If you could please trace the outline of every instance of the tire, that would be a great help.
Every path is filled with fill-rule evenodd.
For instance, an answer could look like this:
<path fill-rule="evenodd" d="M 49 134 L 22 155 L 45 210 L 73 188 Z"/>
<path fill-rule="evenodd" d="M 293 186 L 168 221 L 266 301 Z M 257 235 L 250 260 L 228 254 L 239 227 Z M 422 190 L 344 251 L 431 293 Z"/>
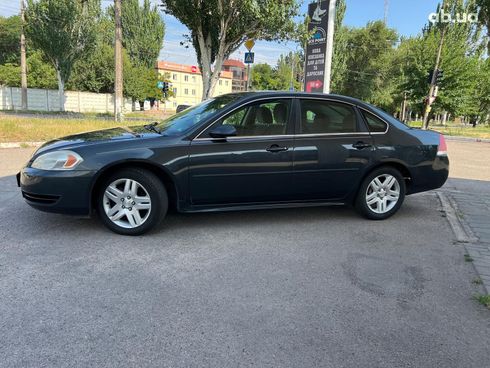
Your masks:
<path fill-rule="evenodd" d="M 355 203 L 356 210 L 363 216 L 369 219 L 376 220 L 383 220 L 392 216 L 398 211 L 404 201 L 406 190 L 405 181 L 399 171 L 394 168 L 386 166 L 374 170 L 364 179 L 359 189 Z"/>
<path fill-rule="evenodd" d="M 163 184 L 156 175 L 147 170 L 135 168 L 129 168 L 118 171 L 104 180 L 98 193 L 96 206 L 100 219 L 105 226 L 114 232 L 123 235 L 140 235 L 146 233 L 156 226 L 161 223 L 166 214 L 168 207 L 168 199 L 167 192 Z"/>

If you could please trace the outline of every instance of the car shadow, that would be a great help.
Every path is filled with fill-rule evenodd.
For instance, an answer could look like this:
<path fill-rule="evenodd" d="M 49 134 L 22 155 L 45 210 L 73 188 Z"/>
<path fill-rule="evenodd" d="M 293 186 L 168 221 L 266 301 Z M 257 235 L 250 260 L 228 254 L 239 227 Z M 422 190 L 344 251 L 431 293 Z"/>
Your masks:
<path fill-rule="evenodd" d="M 327 206 L 288 208 L 197 213 L 179 213 L 174 210 L 169 212 L 162 224 L 148 234 L 151 235 L 161 235 L 169 232 L 196 231 L 211 231 L 218 228 L 239 229 L 245 225 L 249 227 L 259 227 L 275 225 L 285 225 L 295 227 L 307 226 L 320 219 L 326 223 L 338 226 L 366 221 L 350 206 L 336 206 Z M 34 223 L 45 232 L 55 230 L 63 233 L 63 229 L 70 229 L 74 237 L 88 232 L 108 232 L 100 222 L 95 214 L 92 218 L 85 218 L 41 212 L 31 208 L 25 203 L 17 186 L 15 176 L 0 177 L 0 218 L 8 214 L 20 218 L 18 226 L 29 231 L 29 223 Z M 424 200 L 419 198 L 427 194 L 408 196 L 405 203 L 397 214 L 391 218 L 382 222 L 372 222 L 381 224 L 387 221 L 406 221 L 415 216 L 423 216 L 435 209 L 424 208 Z"/>

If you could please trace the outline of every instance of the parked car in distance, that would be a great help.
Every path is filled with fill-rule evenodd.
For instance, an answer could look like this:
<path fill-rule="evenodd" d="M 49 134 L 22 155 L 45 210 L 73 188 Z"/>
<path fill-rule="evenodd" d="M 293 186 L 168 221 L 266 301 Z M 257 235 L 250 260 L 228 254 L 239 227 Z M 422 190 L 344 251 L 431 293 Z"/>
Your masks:
<path fill-rule="evenodd" d="M 191 105 L 187 105 L 181 104 L 182 105 L 178 105 L 176 108 L 176 113 L 177 113 L 181 112 L 190 107 L 191 107 Z"/>
<path fill-rule="evenodd" d="M 436 132 L 410 128 L 378 108 L 346 96 L 288 92 L 249 92 L 224 95 L 207 100 L 159 123 L 126 128 L 117 128 L 74 135 L 48 142 L 38 149 L 17 177 L 23 196 L 29 205 L 43 211 L 88 216 L 96 212 L 107 227 L 119 234 L 135 235 L 147 232 L 163 220 L 170 206 L 181 212 L 198 212 L 346 204 L 352 204 L 366 218 L 377 220 L 385 219 L 397 212 L 407 195 L 442 187 L 448 176 L 449 164 L 444 137 Z"/>

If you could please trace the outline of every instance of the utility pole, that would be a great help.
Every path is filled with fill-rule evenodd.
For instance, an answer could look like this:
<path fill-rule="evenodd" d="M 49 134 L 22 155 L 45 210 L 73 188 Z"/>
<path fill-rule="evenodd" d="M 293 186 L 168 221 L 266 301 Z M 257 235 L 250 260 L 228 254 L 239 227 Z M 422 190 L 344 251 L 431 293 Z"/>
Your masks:
<path fill-rule="evenodd" d="M 423 120 L 422 129 L 428 129 L 429 121 L 429 115 L 431 108 L 431 106 L 435 98 L 436 85 L 438 72 L 444 41 L 446 29 L 446 25 L 443 25 L 441 31 L 441 35 L 438 48 L 435 65 L 433 71 L 430 83 L 429 93 L 427 97 L 424 109 L 423 116 Z M 445 1 L 442 2 L 441 11 L 445 10 Z"/>
<path fill-rule="evenodd" d="M 21 64 L 21 110 L 27 110 L 27 73 L 26 58 L 25 37 L 24 33 L 25 17 L 25 9 L 24 0 L 20 0 L 21 22 L 21 34 L 20 38 Z"/>
<path fill-rule="evenodd" d="M 401 115 L 401 121 L 405 122 L 406 118 L 407 102 L 407 91 L 404 91 L 404 96 L 402 104 Z"/>
<path fill-rule="evenodd" d="M 293 54 L 293 52 L 290 53 L 291 57 L 290 59 L 291 65 L 291 76 L 290 87 L 290 91 L 294 91 L 295 70 L 295 66 L 297 59 L 297 48 L 296 50 Z"/>
<path fill-rule="evenodd" d="M 122 36 L 121 13 L 121 0 L 114 0 L 115 22 L 115 88 L 114 113 L 116 122 L 121 122 L 123 115 L 122 109 L 123 91 L 123 77 L 122 54 Z"/>
<path fill-rule="evenodd" d="M 249 91 L 250 90 L 250 86 L 251 72 L 250 63 L 248 63 L 247 66 L 247 78 L 246 87 L 246 91 Z"/>
<path fill-rule="evenodd" d="M 87 5 L 88 0 L 82 0 L 82 14 L 85 16 L 87 16 L 88 12 L 88 3 Z"/>
<path fill-rule="evenodd" d="M 445 28 L 443 28 L 441 32 L 441 36 L 438 48 L 437 56 L 436 57 L 436 61 L 432 75 L 430 83 L 429 93 L 426 100 L 424 111 L 423 122 L 422 129 L 428 129 L 429 121 L 429 114 L 431 110 L 431 106 L 435 98 L 436 85 L 438 72 L 444 40 L 445 34 Z"/>
<path fill-rule="evenodd" d="M 330 0 L 329 3 L 328 15 L 327 32 L 327 41 L 326 46 L 325 65 L 323 86 L 323 93 L 327 94 L 330 93 L 331 81 L 331 75 L 333 52 L 334 28 L 335 20 L 335 16 L 336 0 Z"/>
<path fill-rule="evenodd" d="M 387 25 L 388 17 L 389 4 L 389 0 L 384 0 L 384 24 Z"/>

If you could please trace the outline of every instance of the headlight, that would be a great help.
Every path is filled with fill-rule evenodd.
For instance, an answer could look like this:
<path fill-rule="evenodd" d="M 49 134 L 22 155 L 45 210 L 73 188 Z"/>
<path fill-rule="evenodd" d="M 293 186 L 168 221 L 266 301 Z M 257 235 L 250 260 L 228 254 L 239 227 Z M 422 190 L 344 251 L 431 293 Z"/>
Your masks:
<path fill-rule="evenodd" d="M 32 168 L 40 169 L 45 170 L 69 170 L 74 168 L 83 161 L 80 155 L 72 151 L 64 150 L 60 150 L 43 154 L 36 158 L 31 165 Z"/>

